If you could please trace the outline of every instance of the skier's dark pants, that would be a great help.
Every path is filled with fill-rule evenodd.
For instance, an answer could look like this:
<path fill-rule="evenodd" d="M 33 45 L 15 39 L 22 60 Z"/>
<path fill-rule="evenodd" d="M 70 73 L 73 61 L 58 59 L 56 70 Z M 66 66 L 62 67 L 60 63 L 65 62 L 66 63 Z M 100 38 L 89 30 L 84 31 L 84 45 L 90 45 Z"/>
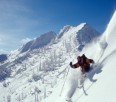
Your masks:
<path fill-rule="evenodd" d="M 90 68 L 90 64 L 85 64 L 87 65 L 81 66 L 82 70 L 83 75 L 85 72 L 89 72 Z"/>

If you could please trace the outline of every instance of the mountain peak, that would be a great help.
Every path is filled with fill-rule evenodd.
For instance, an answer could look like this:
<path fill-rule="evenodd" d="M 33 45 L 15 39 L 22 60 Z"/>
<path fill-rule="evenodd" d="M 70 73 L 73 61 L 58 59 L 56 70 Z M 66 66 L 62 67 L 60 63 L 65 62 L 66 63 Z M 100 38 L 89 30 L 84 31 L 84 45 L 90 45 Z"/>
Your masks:
<path fill-rule="evenodd" d="M 79 23 L 81 24 L 77 25 L 77 27 L 80 26 L 84 27 L 85 25 L 89 25 L 85 22 L 83 23 Z"/>
<path fill-rule="evenodd" d="M 73 26 L 67 25 L 63 27 L 60 31 L 58 35 L 58 39 L 62 37 L 64 33 L 67 33 L 65 32 L 69 31 L 69 29 Z"/>
<path fill-rule="evenodd" d="M 35 49 L 43 47 L 48 44 L 54 39 L 55 39 L 56 35 L 57 34 L 53 31 L 49 31 L 49 32 L 43 34 L 39 37 L 35 39 L 30 41 L 23 46 L 21 50 L 21 52 L 25 52 L 26 51 Z"/>
<path fill-rule="evenodd" d="M 61 29 L 59 34 L 57 38 L 59 39 L 64 38 L 64 39 L 68 37 L 75 36 L 76 34 L 77 38 L 78 40 L 79 38 L 79 42 L 83 41 L 82 42 L 86 40 L 86 38 L 87 38 L 89 42 L 91 38 L 92 40 L 92 38 L 97 36 L 101 34 L 98 32 L 92 27 L 87 23 L 82 23 L 80 24 L 79 25 L 74 27 L 69 25 L 64 26 L 63 29 Z"/>
<path fill-rule="evenodd" d="M 101 34 L 97 31 L 87 23 L 82 23 L 78 26 L 76 27 L 79 28 L 77 27 L 82 28 L 78 30 L 79 31 L 75 33 L 78 35 L 76 35 L 79 43 L 81 44 L 90 42 L 93 38 L 100 35 Z"/>

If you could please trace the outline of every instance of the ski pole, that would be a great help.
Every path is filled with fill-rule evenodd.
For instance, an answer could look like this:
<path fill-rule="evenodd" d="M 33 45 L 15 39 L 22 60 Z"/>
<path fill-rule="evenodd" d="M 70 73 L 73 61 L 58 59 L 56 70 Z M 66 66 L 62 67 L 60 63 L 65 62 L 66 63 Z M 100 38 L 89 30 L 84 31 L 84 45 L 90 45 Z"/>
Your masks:
<path fill-rule="evenodd" d="M 61 96 L 63 89 L 65 85 L 65 83 L 67 79 L 68 74 L 70 69 L 70 67 L 69 67 L 67 72 L 66 77 L 63 84 L 60 95 Z M 70 52 L 74 52 L 72 51 L 74 50 L 78 47 L 72 48 L 74 49 Z M 74 59 L 73 58 L 73 60 L 74 60 Z"/>
<path fill-rule="evenodd" d="M 70 67 L 69 67 L 67 72 L 66 77 L 63 84 L 60 95 L 61 96 L 65 83 L 67 79 L 68 74 L 70 69 Z"/>

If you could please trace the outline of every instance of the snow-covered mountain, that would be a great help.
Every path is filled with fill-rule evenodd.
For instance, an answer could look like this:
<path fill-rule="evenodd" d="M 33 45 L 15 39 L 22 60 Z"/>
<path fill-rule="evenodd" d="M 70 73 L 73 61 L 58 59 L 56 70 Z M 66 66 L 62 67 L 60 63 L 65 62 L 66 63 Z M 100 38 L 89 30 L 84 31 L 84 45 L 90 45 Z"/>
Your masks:
<path fill-rule="evenodd" d="M 69 66 L 69 62 L 71 61 L 79 55 L 88 45 L 100 35 L 101 34 L 87 24 L 83 23 L 75 27 L 71 26 L 66 26 L 62 28 L 57 36 L 54 32 L 50 32 L 46 33 L 35 39 L 27 43 L 21 48 L 8 55 L 8 60 L 7 60 L 3 63 L 0 64 L 0 82 L 1 80 L 0 87 L 0 91 L 2 92 L 0 95 L 0 102 L 7 102 L 5 101 L 12 102 L 39 102 L 50 96 L 58 87 L 62 82 L 64 77 L 67 70 L 67 66 Z M 48 102 L 53 102 L 51 101 L 45 101 Z"/>
<path fill-rule="evenodd" d="M 84 46 L 88 43 L 90 43 L 93 39 L 94 38 L 100 35 L 101 34 L 94 29 L 88 24 L 87 23 L 83 23 L 75 27 L 73 27 L 68 25 L 63 27 L 63 29 L 61 29 L 58 35 L 57 39 L 62 40 L 64 41 L 65 37 L 66 39 L 68 38 L 72 39 L 71 38 L 76 42 L 76 46 L 79 48 L 77 49 L 81 51 Z"/>
<path fill-rule="evenodd" d="M 60 39 L 63 35 L 64 33 L 68 32 L 71 27 L 70 25 L 67 25 L 63 27 L 60 31 L 57 38 Z"/>
<path fill-rule="evenodd" d="M 78 69 L 70 69 L 62 94 L 61 93 L 61 91 L 63 84 L 62 82 L 59 86 L 60 87 L 57 87 L 51 96 L 42 101 L 43 102 L 66 102 L 66 99 L 70 101 L 68 102 L 116 102 L 116 96 L 115 92 L 116 92 L 115 88 L 116 84 L 116 70 L 115 66 L 116 56 L 116 18 L 116 11 L 115 11 L 105 31 L 97 40 L 92 42 L 85 47 L 84 48 L 80 54 L 80 55 L 84 53 L 90 58 L 92 58 L 94 59 L 96 63 L 93 66 L 94 69 L 90 72 L 87 74 L 87 78 L 85 79 L 84 84 L 81 89 L 79 87 L 78 89 L 79 82 L 82 78 L 82 76 L 80 74 L 80 70 Z M 61 94 L 61 96 L 59 95 Z M 64 79 L 65 81 L 65 78 Z"/>
<path fill-rule="evenodd" d="M 43 34 L 39 37 L 25 44 L 21 50 L 21 52 L 24 52 L 29 50 L 38 49 L 42 47 L 43 47 L 48 44 L 55 39 L 56 35 L 55 32 L 51 31 L 50 32 Z"/>

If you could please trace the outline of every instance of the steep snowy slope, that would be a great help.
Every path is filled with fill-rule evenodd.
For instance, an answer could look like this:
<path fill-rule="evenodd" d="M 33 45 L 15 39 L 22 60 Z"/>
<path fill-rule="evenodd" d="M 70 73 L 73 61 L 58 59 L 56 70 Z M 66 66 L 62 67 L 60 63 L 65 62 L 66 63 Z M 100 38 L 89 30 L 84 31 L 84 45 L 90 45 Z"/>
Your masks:
<path fill-rule="evenodd" d="M 74 98 L 73 98 L 75 102 L 94 102 L 92 101 L 97 102 L 115 102 L 116 100 L 116 96 L 115 92 L 116 92 L 115 88 L 116 84 L 116 71 L 115 67 L 116 55 L 116 39 L 115 41 L 116 37 L 116 20 L 115 22 L 116 16 L 116 12 L 115 12 L 111 20 L 108 25 L 108 26 L 101 39 L 102 39 L 102 42 L 105 41 L 104 44 L 107 44 L 107 47 L 106 47 L 102 56 L 96 68 L 102 71 L 97 73 L 99 74 L 93 76 L 93 78 L 97 80 L 95 83 L 93 81 L 88 87 L 87 85 L 91 82 L 86 82 L 85 86 L 85 90 L 87 94 L 88 92 L 88 96 L 87 96 L 83 94 L 80 98 L 75 98 L 79 96 L 75 96 L 75 95 L 79 93 L 77 91 L 74 96 Z M 106 40 L 103 40 L 104 39 Z"/>
<path fill-rule="evenodd" d="M 66 34 L 67 30 L 68 32 L 71 27 L 70 25 L 67 25 L 62 28 L 64 29 L 61 29 L 57 38 L 60 39 L 63 35 L 65 32 Z"/>
<path fill-rule="evenodd" d="M 95 41 L 94 41 L 83 49 L 83 50 L 80 54 L 84 53 L 89 57 L 94 59 L 96 63 L 95 64 L 93 67 L 94 68 L 91 72 L 87 74 L 87 78 L 84 82 L 84 84 L 82 88 L 78 88 L 79 83 L 78 82 L 81 78 L 79 69 L 70 69 L 67 79 L 64 89 L 64 90 L 61 96 L 59 96 L 61 91 L 62 85 L 64 84 L 61 84 L 57 89 L 56 87 L 56 92 L 53 93 L 50 97 L 43 101 L 43 102 L 47 101 L 45 102 L 66 102 L 66 98 L 70 100 L 70 102 L 116 102 L 116 88 L 115 90 L 116 84 L 116 70 L 115 66 L 116 56 L 116 20 L 116 10 L 111 20 L 108 25 L 106 30 L 100 38 Z"/>
<path fill-rule="evenodd" d="M 5 101 L 12 102 L 37 102 L 41 101 L 47 97 L 49 97 L 61 83 L 62 82 L 64 77 L 67 70 L 67 66 L 69 66 L 69 62 L 73 60 L 81 51 L 84 47 L 85 46 L 92 41 L 95 37 L 100 35 L 100 33 L 99 33 L 92 28 L 87 24 L 83 23 L 79 25 L 80 26 L 65 28 L 67 27 L 64 27 L 58 36 L 54 41 L 51 40 L 55 38 L 53 31 L 48 34 L 48 33 L 28 43 L 22 47 L 22 52 L 25 52 L 20 54 L 20 50 L 17 50 L 10 55 L 9 54 L 8 60 L 4 63 L 0 65 L 0 81 L 2 81 L 0 84 L 0 91 L 2 92 L 0 95 L 0 102 L 7 102 Z M 81 44 L 82 45 L 84 46 L 80 48 Z M 61 34 L 60 38 L 59 36 Z M 42 46 L 42 47 L 39 46 L 43 45 Z"/>

